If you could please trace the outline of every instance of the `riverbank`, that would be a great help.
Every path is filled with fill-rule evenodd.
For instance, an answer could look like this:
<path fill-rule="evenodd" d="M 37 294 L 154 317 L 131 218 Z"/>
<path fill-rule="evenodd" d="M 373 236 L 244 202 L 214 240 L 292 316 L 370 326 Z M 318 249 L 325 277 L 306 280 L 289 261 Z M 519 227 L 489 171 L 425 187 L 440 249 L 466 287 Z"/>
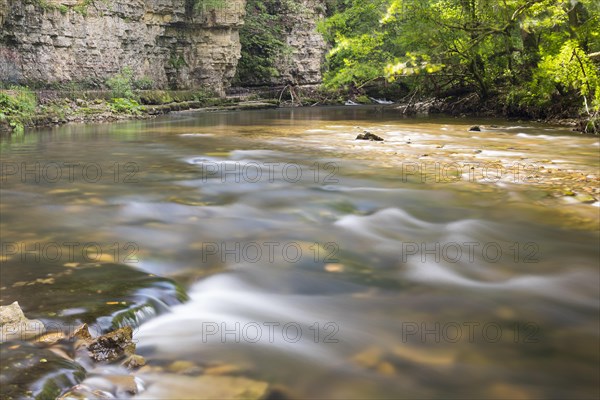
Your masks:
<path fill-rule="evenodd" d="M 55 126 L 71 123 L 98 123 L 137 119 L 147 119 L 177 111 L 200 110 L 210 112 L 227 110 L 232 111 L 277 108 L 278 104 L 274 101 L 256 98 L 237 98 L 217 97 L 205 91 L 166 91 L 158 90 L 138 91 L 128 98 L 114 97 L 111 91 L 33 91 L 23 88 L 0 91 L 0 134 L 22 133 L 27 129 Z"/>
<path fill-rule="evenodd" d="M 532 121 L 568 127 L 574 132 L 596 134 L 599 129 L 597 118 L 578 115 L 571 109 L 542 118 L 533 111 L 508 109 L 497 97 L 482 101 L 474 94 L 438 98 L 409 96 L 393 101 L 379 100 L 365 94 L 355 95 L 342 91 L 331 91 L 317 85 L 300 86 L 233 88 L 226 97 L 219 97 L 205 91 L 186 90 L 182 91 L 156 90 L 138 91 L 130 98 L 113 98 L 111 91 L 64 91 L 16 89 L 0 91 L 0 134 L 22 133 L 27 129 L 55 126 L 71 123 L 98 123 L 137 119 L 147 119 L 173 112 L 193 110 L 210 112 L 221 111 L 233 111 L 296 107 L 334 106 L 345 105 L 349 107 L 371 105 L 396 111 L 400 116 L 431 115 L 445 115 L 455 117 L 505 118 L 517 121 Z"/>
<path fill-rule="evenodd" d="M 415 92 L 401 94 L 389 88 L 377 86 L 357 92 L 351 92 L 340 90 L 327 90 L 320 86 L 313 85 L 298 87 L 288 86 L 277 88 L 257 88 L 253 91 L 266 98 L 276 99 L 282 106 L 299 106 L 348 105 L 352 106 L 369 105 L 377 105 L 397 110 L 398 114 L 407 117 L 418 115 L 442 115 L 456 117 L 493 118 L 504 118 L 508 120 L 537 122 L 568 127 L 574 132 L 590 134 L 600 134 L 600 110 L 589 110 L 584 114 L 576 104 L 558 102 L 550 108 L 516 106 L 510 102 L 506 93 L 498 93 L 486 99 L 482 99 L 474 92 L 447 93 L 439 96 L 427 95 L 420 95 Z M 245 93 L 254 93 L 251 89 Z"/>
<path fill-rule="evenodd" d="M 543 123 L 548 125 L 569 127 L 573 132 L 588 134 L 600 134 L 600 123 L 599 110 L 581 115 L 579 108 L 573 104 L 558 103 L 550 109 L 529 108 L 522 106 L 518 107 L 507 103 L 507 94 L 499 93 L 483 101 L 475 92 L 469 92 L 455 94 L 447 93 L 441 96 L 421 95 L 414 93 L 403 93 L 389 88 L 377 86 L 359 91 L 335 90 L 327 89 L 320 85 L 288 86 L 275 87 L 233 88 L 229 92 L 238 97 L 257 97 L 275 102 L 281 107 L 350 106 L 378 106 L 382 108 L 395 110 L 399 116 L 437 115 L 466 118 L 504 118 L 508 120 Z"/>

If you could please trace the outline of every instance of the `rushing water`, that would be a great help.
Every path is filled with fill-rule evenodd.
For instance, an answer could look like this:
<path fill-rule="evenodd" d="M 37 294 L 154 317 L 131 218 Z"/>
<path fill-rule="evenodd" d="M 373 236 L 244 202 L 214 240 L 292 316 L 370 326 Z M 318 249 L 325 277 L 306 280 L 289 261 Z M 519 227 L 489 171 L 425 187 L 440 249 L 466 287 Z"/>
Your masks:
<path fill-rule="evenodd" d="M 481 132 L 467 132 L 473 122 L 460 119 L 402 119 L 374 108 L 335 108 L 211 114 L 190 113 L 149 121 L 93 126 L 71 125 L 2 140 L 2 241 L 40 247 L 42 261 L 3 246 L 2 305 L 18 300 L 29 317 L 76 316 L 86 308 L 75 297 L 68 311 L 39 314 L 53 283 L 36 285 L 39 294 L 19 299 L 23 282 L 55 275 L 60 268 L 76 269 L 90 261 L 124 263 L 145 272 L 174 279 L 184 285 L 190 300 L 144 322 L 135 333 L 139 351 L 150 365 L 138 375 L 147 391 L 138 397 L 194 398 L 200 395 L 189 374 L 164 367 L 184 359 L 205 370 L 218 366 L 226 374 L 267 382 L 281 394 L 294 398 L 591 398 L 599 397 L 599 206 L 547 195 L 573 189 L 533 180 L 545 174 L 577 170 L 578 187 L 597 187 L 599 138 L 570 135 L 566 130 L 502 121 L 477 121 L 493 127 Z M 386 138 L 385 144 L 353 140 L 365 128 Z M 65 243 L 81 243 L 69 260 Z M 64 253 L 59 258 L 48 243 L 58 243 Z M 53 299 L 68 295 L 53 291 Z"/>

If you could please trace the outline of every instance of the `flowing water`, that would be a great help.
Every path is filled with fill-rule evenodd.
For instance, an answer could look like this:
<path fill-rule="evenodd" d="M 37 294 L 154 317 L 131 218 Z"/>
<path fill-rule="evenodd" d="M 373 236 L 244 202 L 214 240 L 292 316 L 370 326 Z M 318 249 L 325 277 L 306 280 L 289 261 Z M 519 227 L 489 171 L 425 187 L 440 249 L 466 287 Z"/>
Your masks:
<path fill-rule="evenodd" d="M 598 198 L 599 138 L 574 135 L 564 129 L 526 123 L 426 118 L 404 119 L 376 108 L 328 108 L 207 114 L 189 113 L 148 121 L 86 126 L 73 125 L 2 139 L 2 258 L 1 305 L 19 301 L 28 317 L 56 321 L 84 322 L 90 286 L 106 305 L 112 299 L 101 288 L 122 277 L 102 276 L 83 284 L 87 265 L 119 265 L 124 279 L 139 271 L 180 282 L 190 298 L 182 304 L 160 302 L 162 309 L 137 318 L 135 339 L 148 364 L 138 375 L 145 390 L 138 397 L 195 398 L 201 395 L 194 383 L 199 374 L 167 367 L 178 360 L 211 374 L 230 375 L 266 382 L 281 396 L 297 398 L 598 398 L 599 394 L 599 215 Z M 53 290 L 65 270 L 81 271 L 72 287 Z M 387 139 L 384 143 L 354 141 L 364 128 Z M 475 121 L 489 127 L 482 132 L 467 131 Z M 65 304 L 70 306 L 52 310 L 52 304 Z M 94 374 L 109 374 L 100 367 Z"/>

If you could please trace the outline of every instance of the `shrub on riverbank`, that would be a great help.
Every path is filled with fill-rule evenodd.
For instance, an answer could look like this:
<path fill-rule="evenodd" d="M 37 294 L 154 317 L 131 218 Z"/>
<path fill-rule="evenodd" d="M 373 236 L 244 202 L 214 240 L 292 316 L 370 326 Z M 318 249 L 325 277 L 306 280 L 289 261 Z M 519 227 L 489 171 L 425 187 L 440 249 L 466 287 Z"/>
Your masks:
<path fill-rule="evenodd" d="M 4 123 L 9 125 L 15 133 L 23 133 L 25 125 L 29 122 L 34 115 L 36 110 L 37 102 L 36 96 L 28 88 L 14 87 L 7 91 L 0 92 L 0 123 Z"/>
<path fill-rule="evenodd" d="M 106 86 L 111 90 L 113 98 L 122 98 L 138 100 L 138 91 L 147 90 L 153 90 L 155 86 L 154 80 L 146 76 L 139 77 L 135 77 L 133 70 L 129 67 L 124 67 L 121 71 L 110 78 L 105 82 Z"/>
<path fill-rule="evenodd" d="M 135 91 L 140 100 L 127 98 L 113 98 L 112 93 L 96 91 L 61 92 L 57 91 L 40 91 L 34 92 L 27 89 L 0 91 L 0 134 L 5 132 L 22 133 L 25 127 L 40 127 L 58 125 L 72 122 L 79 123 L 95 123 L 129 119 L 143 119 L 178 111 L 208 108 L 210 111 L 271 108 L 275 106 L 269 102 L 244 102 L 240 99 L 222 98 L 208 90 L 160 91 Z"/>
<path fill-rule="evenodd" d="M 135 100 L 127 98 L 113 98 L 109 104 L 110 109 L 115 113 L 120 114 L 129 114 L 138 116 L 142 114 L 145 109 L 145 107 L 141 105 Z"/>

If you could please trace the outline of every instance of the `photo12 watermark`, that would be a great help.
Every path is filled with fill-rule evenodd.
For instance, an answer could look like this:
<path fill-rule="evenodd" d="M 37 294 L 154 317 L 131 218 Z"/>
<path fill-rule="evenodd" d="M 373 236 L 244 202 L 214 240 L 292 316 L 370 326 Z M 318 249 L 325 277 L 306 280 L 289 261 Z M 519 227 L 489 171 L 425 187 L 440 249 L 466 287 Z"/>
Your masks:
<path fill-rule="evenodd" d="M 239 343 L 254 344 L 259 343 L 270 344 L 281 343 L 292 344 L 297 343 L 304 339 L 316 343 L 334 344 L 341 342 L 337 337 L 340 330 L 339 324 L 332 322 L 316 322 L 310 325 L 302 324 L 294 321 L 288 322 L 266 321 L 268 322 L 226 322 L 204 321 L 201 328 L 202 343 Z"/>
<path fill-rule="evenodd" d="M 42 242 L 8 241 L 4 242 L 0 242 L 0 255 L 4 261 L 14 259 L 24 262 L 31 263 L 66 263 L 81 262 L 88 263 L 109 261 L 117 263 L 134 264 L 139 262 L 138 254 L 139 250 L 138 244 L 134 242 L 115 242 L 108 244 L 93 242 L 63 241 Z"/>
<path fill-rule="evenodd" d="M 0 331 L 0 342 L 16 340 L 23 341 L 31 341 L 42 344 L 54 343 L 59 337 L 61 341 L 74 343 L 81 339 L 76 334 L 85 329 L 93 339 L 105 334 L 105 330 L 97 323 L 86 324 L 58 321 L 23 320 L 25 321 L 7 323 L 2 325 Z M 135 326 L 130 326 L 133 333 L 132 342 L 136 343 L 135 334 L 140 328 Z"/>
<path fill-rule="evenodd" d="M 307 342 L 329 344 L 335 344 L 340 343 L 339 335 L 340 329 L 338 322 L 318 321 L 310 324 L 293 321 L 250 321 L 242 322 L 202 321 L 200 331 L 196 333 L 204 344 L 262 344 L 266 345 L 289 344 L 296 344 L 300 342 Z M 74 342 L 78 340 L 76 333 L 84 327 L 80 324 L 55 321 L 48 321 L 44 323 L 38 320 L 30 320 L 28 321 L 5 324 L 0 332 L 0 342 L 7 340 L 28 340 L 38 337 L 41 343 L 49 337 L 52 341 L 51 333 L 59 334 L 64 340 Z M 85 326 L 93 338 L 100 336 L 105 332 L 99 324 L 89 324 Z M 135 335 L 139 328 L 131 325 L 133 336 L 133 342 L 136 342 Z"/>
<path fill-rule="evenodd" d="M 439 263 L 444 262 L 453 264 L 464 263 L 490 263 L 494 264 L 502 262 L 511 262 L 515 264 L 538 264 L 541 260 L 540 247 L 538 243 L 534 242 L 528 242 L 524 243 L 516 242 L 498 242 L 455 241 L 451 242 L 403 242 L 399 245 L 401 253 L 400 261 L 403 265 L 408 262 L 417 262 L 426 263 L 430 262 Z"/>
<path fill-rule="evenodd" d="M 317 263 L 339 263 L 338 257 L 340 250 L 340 245 L 334 242 L 319 243 L 315 242 L 311 243 L 294 241 L 262 241 L 242 242 L 222 241 L 220 242 L 205 242 L 201 243 L 201 259 L 204 264 L 216 258 L 223 263 L 234 263 L 238 264 L 243 263 L 253 264 L 262 263 L 274 263 L 282 261 L 289 263 L 297 263 L 303 260 L 309 259 Z"/>
<path fill-rule="evenodd" d="M 49 162 L 0 162 L 0 182 L 4 183 L 17 181 L 21 183 L 40 184 L 79 183 L 101 183 L 132 184 L 139 183 L 139 178 L 140 166 L 134 162 L 115 162 L 104 166 L 94 162 L 72 161 L 64 162 L 53 161 Z"/>
<path fill-rule="evenodd" d="M 287 183 L 310 182 L 327 185 L 339 183 L 338 175 L 340 169 L 338 164 L 334 162 L 326 162 L 324 163 L 316 162 L 310 165 L 304 165 L 296 163 L 280 162 L 257 162 L 251 161 L 247 162 L 235 161 L 214 161 L 198 160 L 194 162 L 200 168 L 202 181 L 207 182 L 234 183 L 276 183 L 283 182 Z"/>
<path fill-rule="evenodd" d="M 496 183 L 500 182 L 519 183 L 523 184 L 528 183 L 537 183 L 541 182 L 541 178 L 540 174 L 543 168 L 542 164 L 516 162 L 510 165 L 504 165 L 497 162 L 458 161 L 454 162 L 402 162 L 400 166 L 396 168 L 400 179 L 403 183 L 412 182 L 435 184 L 447 184 L 467 181 L 471 183 Z"/>
<path fill-rule="evenodd" d="M 408 321 L 401 323 L 400 327 L 402 343 L 418 342 L 419 343 L 446 343 L 450 344 L 463 343 L 475 344 L 476 343 L 505 343 L 508 341 L 517 344 L 536 344 L 541 342 L 540 334 L 541 330 L 539 325 L 533 322 L 516 322 L 510 325 L 500 323 L 491 321 L 485 322 L 465 321 L 459 322 L 452 321 L 446 322 L 438 322 L 432 321 L 424 322 Z"/>

